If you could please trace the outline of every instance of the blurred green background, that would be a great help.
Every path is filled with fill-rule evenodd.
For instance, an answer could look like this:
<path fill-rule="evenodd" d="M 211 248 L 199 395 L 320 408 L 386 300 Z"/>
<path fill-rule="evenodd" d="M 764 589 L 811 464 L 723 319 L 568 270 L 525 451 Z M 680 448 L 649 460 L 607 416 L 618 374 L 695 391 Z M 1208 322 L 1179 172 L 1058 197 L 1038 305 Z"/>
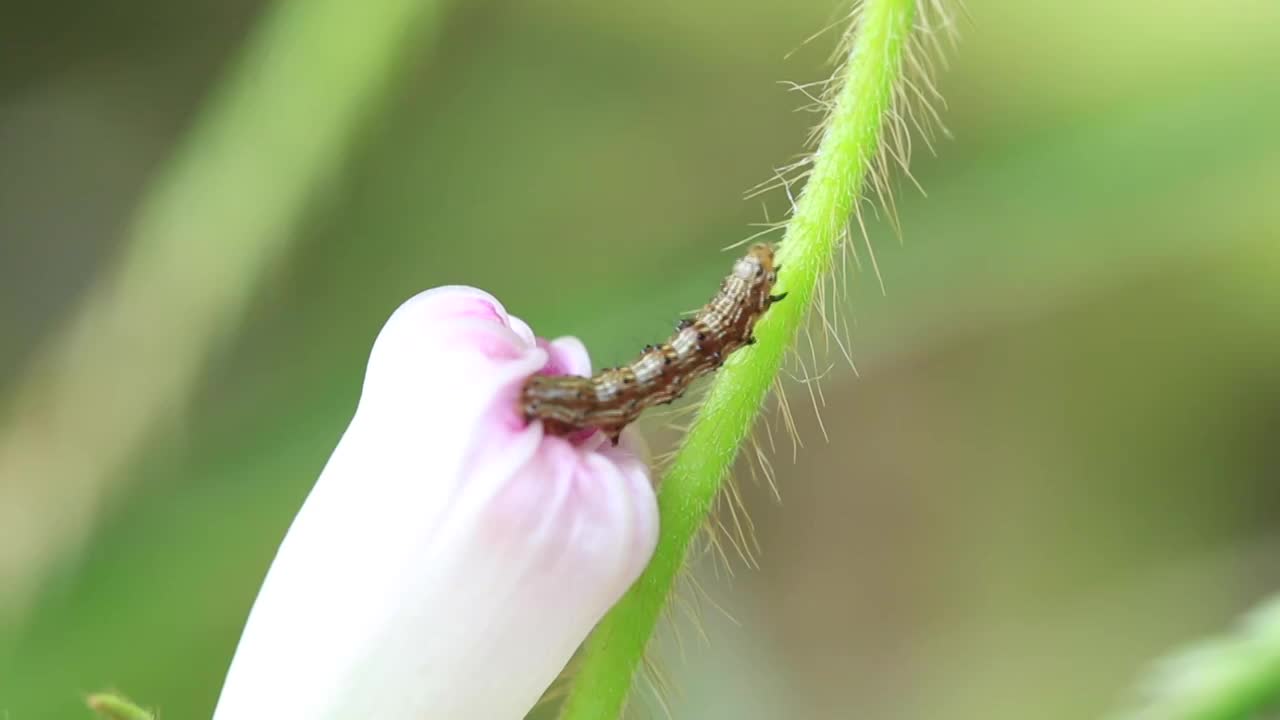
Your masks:
<path fill-rule="evenodd" d="M 886 293 L 867 268 L 846 276 L 856 377 L 836 351 L 823 358 L 826 442 L 801 386 L 789 386 L 805 446 L 795 462 L 786 443 L 773 458 L 783 501 L 739 472 L 762 550 L 759 570 L 695 564 L 701 583 L 734 620 L 709 604 L 702 614 L 710 644 L 688 627 L 658 643 L 674 718 L 1082 718 L 1118 705 L 1152 658 L 1221 627 L 1280 585 L 1280 201 L 1280 4 L 1266 0 L 1080 1 L 968 0 L 962 43 L 939 79 L 950 133 L 931 157 L 918 142 L 914 173 L 929 195 L 901 186 L 902 243 L 880 222 L 870 227 Z M 102 469 L 104 489 L 85 515 L 49 512 L 0 530 L 0 546 L 27 548 L 53 534 L 73 538 L 0 592 L 0 718 L 83 718 L 82 693 L 116 686 L 173 719 L 209 717 L 244 618 L 276 546 L 350 416 L 373 335 L 398 303 L 425 287 L 457 282 L 487 288 L 543 335 L 578 334 L 599 366 L 618 363 L 665 334 L 678 313 L 702 303 L 730 262 L 720 250 L 786 210 L 781 194 L 747 202 L 742 193 L 794 156 L 816 115 L 795 112 L 806 100 L 778 82 L 821 79 L 834 35 L 802 42 L 839 15 L 830 1 L 600 3 L 569 1 L 455 3 L 408 38 L 395 70 L 381 80 L 336 174 L 314 192 L 260 281 L 242 279 L 249 304 L 204 360 L 190 398 L 162 414 L 124 466 Z M 51 343 L 129 241 L 130 220 L 268 8 L 251 0 L 5 6 L 0 48 L 0 410 L 9 410 Z M 61 487 L 36 458 L 0 482 L 0 504 Z M 214 227 L 191 242 L 195 276 L 209 276 L 240 239 Z M 135 315 L 138 356 L 161 362 L 176 350 L 142 307 Z M 104 427 L 137 397 L 107 394 L 77 412 Z M 4 412 L 0 436 L 42 432 L 44 417 Z M 81 346 L 85 383 L 110 388 L 114 371 Z M 637 714 L 662 716 L 661 704 L 643 691 Z M 673 441 L 658 421 L 646 423 L 656 446 Z"/>

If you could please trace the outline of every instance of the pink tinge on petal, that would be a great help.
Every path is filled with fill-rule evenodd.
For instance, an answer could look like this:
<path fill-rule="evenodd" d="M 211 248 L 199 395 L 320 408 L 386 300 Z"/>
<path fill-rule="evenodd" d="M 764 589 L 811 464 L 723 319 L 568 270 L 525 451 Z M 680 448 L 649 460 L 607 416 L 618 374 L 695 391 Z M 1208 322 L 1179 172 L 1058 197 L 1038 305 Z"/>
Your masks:
<path fill-rule="evenodd" d="M 630 430 L 616 449 L 598 436 L 580 442 L 545 436 L 537 423 L 526 423 L 519 410 L 519 389 L 534 372 L 589 374 L 587 350 L 575 339 L 540 340 L 493 297 L 475 288 L 447 287 L 424 292 L 404 303 L 385 324 L 371 354 L 358 411 L 285 539 L 257 599 L 219 699 L 216 720 L 372 717 L 522 717 L 599 619 L 643 570 L 656 542 L 658 517 L 647 464 Z"/>
<path fill-rule="evenodd" d="M 529 351 L 518 366 L 513 365 L 504 382 L 492 393 L 487 415 L 488 420 L 493 424 L 492 430 L 502 433 L 488 432 L 484 437 L 487 443 L 494 438 L 537 431 L 537 423 L 528 423 L 520 409 L 520 397 L 521 389 L 531 372 L 544 364 L 546 353 L 538 348 Z"/>
<path fill-rule="evenodd" d="M 631 505 L 637 545 L 632 548 L 631 558 L 632 564 L 627 573 L 633 580 L 641 574 L 653 553 L 658 539 L 659 518 L 650 470 L 651 452 L 639 432 L 632 428 L 625 428 L 621 436 L 619 446 L 603 443 L 599 450 L 602 456 L 618 466 L 631 485 L 629 492 L 634 501 Z"/>
<path fill-rule="evenodd" d="M 521 319 L 512 315 L 507 315 L 507 322 L 510 328 L 529 345 L 534 345 L 536 340 L 535 335 L 530 327 Z"/>
<path fill-rule="evenodd" d="M 651 554 L 657 538 L 657 511 L 647 463 L 627 449 L 636 445 L 629 441 L 616 448 L 609 444 L 589 443 L 599 451 L 561 441 L 549 442 L 526 447 L 530 454 L 513 473 L 497 472 L 503 479 L 486 504 L 478 538 L 497 555 L 515 558 L 525 556 L 530 580 L 558 575 L 591 580 L 603 591 L 597 600 L 608 607 L 638 576 Z"/>
<path fill-rule="evenodd" d="M 479 353 L 488 360 L 499 361 L 513 360 L 529 354 L 533 347 L 523 344 L 522 339 L 508 327 L 472 316 L 455 318 L 448 324 L 448 328 L 439 331 L 441 341 L 452 346 L 441 349 L 441 353 L 454 352 L 460 354 Z"/>
<path fill-rule="evenodd" d="M 487 292 L 468 286 L 443 286 L 424 291 L 404 302 L 393 315 L 388 324 L 394 321 L 397 315 L 409 313 L 420 319 L 447 319 L 471 317 L 495 322 L 504 326 L 510 326 L 507 312 L 501 303 Z"/>
<path fill-rule="evenodd" d="M 537 346 L 536 339 L 528 325 L 518 318 L 510 315 L 496 298 L 481 290 L 466 286 L 444 286 L 422 292 L 402 304 L 387 323 L 387 329 L 404 321 L 415 327 L 420 339 L 431 340 L 437 332 L 447 332 L 457 325 L 472 321 L 474 326 L 495 325 L 510 333 L 514 345 L 524 349 L 531 349 Z M 447 352 L 451 349 L 445 343 L 435 342 L 436 350 Z M 464 343 L 453 349 L 467 350 Z M 505 357 L 511 353 L 501 351 L 500 356 Z"/>
<path fill-rule="evenodd" d="M 467 317 L 471 318 L 494 321 L 506 325 L 506 317 L 496 308 L 494 303 L 478 297 L 470 297 L 465 300 L 461 299 L 452 310 L 452 315 L 457 318 Z"/>
<path fill-rule="evenodd" d="M 463 406 L 475 409 L 488 404 L 491 395 L 508 384 L 511 371 L 533 374 L 545 361 L 545 352 L 537 348 L 532 334 L 523 337 L 517 328 L 528 328 L 508 315 L 500 303 L 490 295 L 471 287 L 451 286 L 424 291 L 399 306 L 377 337 L 369 362 L 361 402 L 362 407 L 384 404 L 410 409 L 433 406 L 437 411 L 430 426 L 467 416 Z"/>
<path fill-rule="evenodd" d="M 575 337 L 567 336 L 549 341 L 541 338 L 537 338 L 537 345 L 548 352 L 549 358 L 547 365 L 542 369 L 541 374 L 554 376 L 559 375 L 591 376 L 591 366 L 588 352 L 582 342 Z"/>

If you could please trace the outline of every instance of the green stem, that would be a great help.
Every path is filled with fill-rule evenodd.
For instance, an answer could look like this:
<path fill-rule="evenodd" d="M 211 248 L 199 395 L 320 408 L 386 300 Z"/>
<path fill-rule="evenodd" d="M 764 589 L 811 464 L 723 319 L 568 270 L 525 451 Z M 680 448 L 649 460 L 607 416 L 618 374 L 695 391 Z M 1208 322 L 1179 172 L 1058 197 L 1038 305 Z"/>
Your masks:
<path fill-rule="evenodd" d="M 643 575 L 593 632 L 584 649 L 581 666 L 562 711 L 561 720 L 598 720 L 618 717 L 624 707 L 634 675 L 692 541 L 704 523 L 722 484 L 807 316 L 819 283 L 827 272 L 880 147 L 883 127 L 891 107 L 916 9 L 914 0 L 865 0 L 846 63 L 836 80 L 840 85 L 813 161 L 811 174 L 796 203 L 776 256 L 782 268 L 775 291 L 788 293 L 787 300 L 772 307 L 756 328 L 757 343 L 748 351 L 734 354 L 719 372 L 659 491 L 661 534 L 655 554 Z"/>
<path fill-rule="evenodd" d="M 1249 616 L 1236 634 L 1202 643 L 1162 662 L 1147 686 L 1148 697 L 1135 710 L 1116 716 L 1124 720 L 1242 720 L 1255 717 L 1280 702 L 1280 597 L 1274 597 Z"/>

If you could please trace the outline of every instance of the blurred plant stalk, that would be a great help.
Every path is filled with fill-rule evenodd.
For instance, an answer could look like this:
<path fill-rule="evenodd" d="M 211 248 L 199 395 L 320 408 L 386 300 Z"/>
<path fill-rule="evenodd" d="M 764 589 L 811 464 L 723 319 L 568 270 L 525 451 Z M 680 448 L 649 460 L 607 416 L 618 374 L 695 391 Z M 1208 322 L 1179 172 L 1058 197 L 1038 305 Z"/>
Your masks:
<path fill-rule="evenodd" d="M 85 702 L 89 708 L 106 720 L 154 720 L 154 714 L 138 706 L 127 699 L 115 693 L 106 692 L 90 695 Z"/>
<path fill-rule="evenodd" d="M 270 5 L 237 60 L 167 164 L 156 175 L 135 216 L 123 253 L 96 281 L 62 329 L 51 335 L 16 388 L 0 427 L 0 524 L 7 540 L 0 544 L 0 623 L 19 617 L 54 562 L 86 539 L 105 500 L 127 480 L 120 471 L 162 421 L 180 411 L 199 378 L 207 357 L 236 327 L 271 264 L 286 253 L 310 199 L 338 173 L 364 122 L 378 104 L 409 40 L 430 37 L 442 10 L 440 0 L 378 0 L 366 4 L 339 0 L 310 0 Z"/>
<path fill-rule="evenodd" d="M 1116 715 L 1114 720 L 1234 720 L 1260 717 L 1280 701 L 1280 596 L 1273 596 L 1249 614 L 1235 633 L 1203 641 L 1158 663 L 1142 688 L 1143 692 L 1135 708 Z"/>

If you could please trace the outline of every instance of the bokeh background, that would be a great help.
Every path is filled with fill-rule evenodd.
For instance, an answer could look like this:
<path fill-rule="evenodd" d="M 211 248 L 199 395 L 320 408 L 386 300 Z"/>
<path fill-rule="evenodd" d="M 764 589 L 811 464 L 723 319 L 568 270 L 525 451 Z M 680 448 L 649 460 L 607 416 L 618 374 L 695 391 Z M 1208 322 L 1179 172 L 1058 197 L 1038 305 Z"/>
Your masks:
<path fill-rule="evenodd" d="M 707 296 L 731 258 L 720 250 L 785 212 L 785 197 L 744 200 L 744 192 L 794 156 L 814 118 L 781 82 L 822 79 L 835 34 L 803 42 L 841 13 L 829 1 L 592 3 L 585 0 L 455 3 L 417 13 L 335 148 L 331 164 L 282 222 L 244 229 L 310 167 L 288 148 L 254 147 L 259 165 L 227 164 L 223 187 L 253 187 L 252 194 L 179 195 L 173 232 L 139 230 L 139 215 L 188 178 L 172 166 L 201 167 L 199 128 L 265 24 L 297 22 L 332 2 L 294 3 L 290 14 L 252 0 L 5 5 L 0 30 L 0 469 L 0 503 L 10 511 L 0 533 L 0 718 L 83 718 L 82 693 L 115 686 L 175 719 L 209 717 L 243 621 L 276 545 L 351 415 L 371 339 L 396 304 L 425 287 L 458 282 L 488 288 L 543 335 L 578 334 L 601 366 L 621 362 Z M 826 440 L 801 386 L 788 385 L 804 445 L 796 460 L 785 442 L 774 457 L 781 500 L 739 471 L 760 546 L 759 568 L 725 571 L 704 557 L 694 567 L 719 609 L 704 603 L 702 627 L 658 643 L 674 718 L 1083 718 L 1119 705 L 1153 657 L 1221 628 L 1280 584 L 1280 138 L 1280 4 L 1268 1 L 968 0 L 962 43 L 939 78 L 950 135 L 931 156 L 918 142 L 914 173 L 929 197 L 904 184 L 897 195 L 903 239 L 874 221 L 870 229 L 886 291 L 866 267 L 845 277 L 856 376 L 836 351 L 823 358 Z M 111 282 L 152 255 L 178 257 L 119 322 L 113 349 L 67 339 Z M 350 93 L 346 64 L 303 61 L 299 96 Z M 206 284 L 234 310 L 221 320 L 184 304 Z M 300 32 L 308 43 L 341 47 L 360 24 Z M 279 119 L 302 139 L 327 102 Z M 157 374 L 156 389 L 117 381 L 140 367 Z M 647 690 L 634 709 L 641 717 L 665 712 Z M 361 5 L 368 14 L 399 12 L 391 0 Z M 658 422 L 646 423 L 656 445 L 673 440 Z M 376 36 L 355 55 L 385 52 Z"/>

